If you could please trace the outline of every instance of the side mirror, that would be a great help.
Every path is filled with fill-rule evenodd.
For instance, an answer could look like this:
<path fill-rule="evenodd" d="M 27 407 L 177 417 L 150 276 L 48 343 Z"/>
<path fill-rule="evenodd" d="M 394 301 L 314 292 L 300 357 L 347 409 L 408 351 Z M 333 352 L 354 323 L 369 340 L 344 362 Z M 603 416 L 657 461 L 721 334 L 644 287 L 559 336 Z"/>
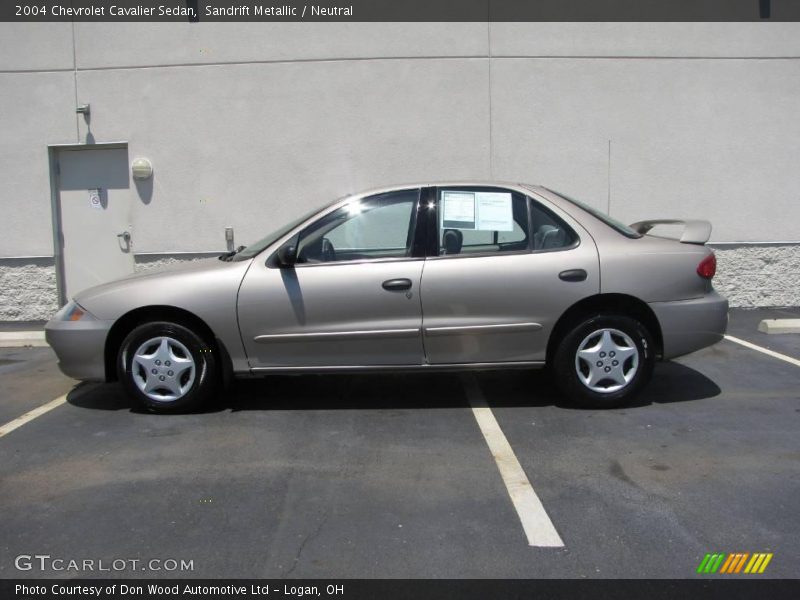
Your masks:
<path fill-rule="evenodd" d="M 295 263 L 297 258 L 296 254 L 297 248 L 292 244 L 287 244 L 278 249 L 276 256 L 279 267 L 292 267 Z"/>

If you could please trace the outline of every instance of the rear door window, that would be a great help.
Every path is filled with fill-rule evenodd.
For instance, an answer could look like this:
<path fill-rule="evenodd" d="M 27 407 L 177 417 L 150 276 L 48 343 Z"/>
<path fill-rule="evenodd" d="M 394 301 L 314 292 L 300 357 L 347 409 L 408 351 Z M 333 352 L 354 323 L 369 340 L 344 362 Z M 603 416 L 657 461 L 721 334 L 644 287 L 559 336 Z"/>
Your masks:
<path fill-rule="evenodd" d="M 475 186 L 471 187 L 443 187 L 438 189 L 438 256 L 486 254 L 498 254 L 529 251 L 530 245 L 528 204 L 525 195 L 501 188 Z"/>

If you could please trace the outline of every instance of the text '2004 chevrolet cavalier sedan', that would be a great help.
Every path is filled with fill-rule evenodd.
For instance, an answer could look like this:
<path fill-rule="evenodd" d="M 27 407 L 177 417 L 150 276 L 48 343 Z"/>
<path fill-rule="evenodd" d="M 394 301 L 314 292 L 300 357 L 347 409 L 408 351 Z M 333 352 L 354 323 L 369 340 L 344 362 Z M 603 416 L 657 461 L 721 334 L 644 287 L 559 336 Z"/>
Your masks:
<path fill-rule="evenodd" d="M 714 253 L 705 246 L 712 228 L 707 221 L 645 221 L 626 226 L 591 207 L 542 187 L 513 184 L 456 183 L 397 187 L 351 196 L 288 224 L 255 243 L 231 253 L 160 272 L 140 274 L 83 291 L 60 310 L 46 326 L 47 340 L 57 353 L 63 373 L 82 380 L 119 380 L 138 403 L 154 411 L 184 411 L 201 405 L 231 376 L 285 373 L 550 367 L 564 396 L 589 407 L 613 407 L 628 402 L 646 385 L 656 362 L 698 350 L 721 340 L 727 325 L 727 301 L 711 287 L 716 267 Z M 679 227 L 677 239 L 651 233 L 658 226 Z"/>

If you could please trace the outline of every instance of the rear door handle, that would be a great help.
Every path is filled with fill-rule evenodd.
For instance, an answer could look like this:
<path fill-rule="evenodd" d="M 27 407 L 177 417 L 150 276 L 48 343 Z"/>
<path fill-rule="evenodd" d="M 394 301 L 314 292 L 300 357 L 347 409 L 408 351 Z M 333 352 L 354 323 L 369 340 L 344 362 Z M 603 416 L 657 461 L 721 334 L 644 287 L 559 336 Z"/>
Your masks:
<path fill-rule="evenodd" d="M 412 286 L 412 280 L 405 278 L 399 278 L 397 279 L 391 279 L 383 282 L 382 286 L 385 290 L 392 291 L 401 291 L 410 289 Z"/>
<path fill-rule="evenodd" d="M 585 281 L 587 278 L 587 272 L 582 269 L 572 269 L 570 270 L 566 270 L 559 273 L 559 278 L 564 281 L 571 282 L 576 282 Z"/>

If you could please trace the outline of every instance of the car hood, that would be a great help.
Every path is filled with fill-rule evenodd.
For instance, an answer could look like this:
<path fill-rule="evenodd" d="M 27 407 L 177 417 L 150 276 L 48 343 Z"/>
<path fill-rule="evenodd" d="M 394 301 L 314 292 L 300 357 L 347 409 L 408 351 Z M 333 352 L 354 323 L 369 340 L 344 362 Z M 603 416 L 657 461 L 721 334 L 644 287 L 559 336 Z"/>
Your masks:
<path fill-rule="evenodd" d="M 195 300 L 206 294 L 224 289 L 228 290 L 235 295 L 238 284 L 252 261 L 221 261 L 214 257 L 184 262 L 177 262 L 139 273 L 83 290 L 74 296 L 75 301 L 95 316 L 102 319 L 114 319 L 125 312 L 143 306 L 154 305 L 185 306 L 190 299 Z"/>

